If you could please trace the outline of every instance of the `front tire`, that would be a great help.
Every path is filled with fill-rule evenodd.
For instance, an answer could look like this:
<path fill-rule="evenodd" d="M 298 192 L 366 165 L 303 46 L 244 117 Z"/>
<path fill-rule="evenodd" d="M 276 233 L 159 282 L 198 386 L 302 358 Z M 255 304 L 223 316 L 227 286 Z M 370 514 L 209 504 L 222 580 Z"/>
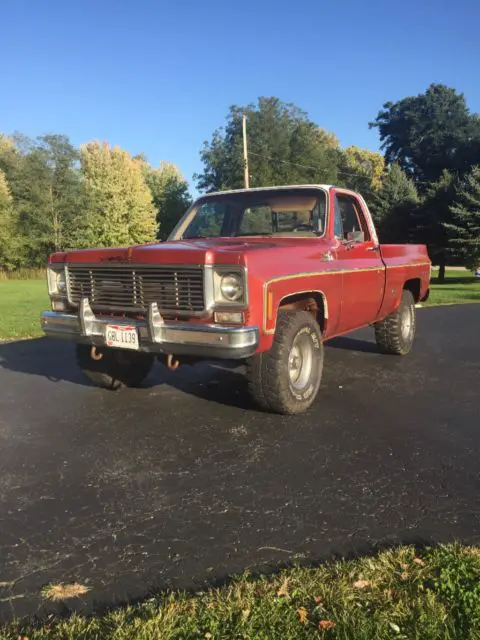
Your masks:
<path fill-rule="evenodd" d="M 250 394 L 256 403 L 266 410 L 282 414 L 299 414 L 307 410 L 314 401 L 320 386 L 323 368 L 324 353 L 320 328 L 314 317 L 307 311 L 279 312 L 273 345 L 269 351 L 255 355 L 247 361 L 247 375 Z"/>
<path fill-rule="evenodd" d="M 409 290 L 404 290 L 402 296 L 400 305 L 396 311 L 388 316 L 383 320 L 375 324 L 375 336 L 378 348 L 381 353 L 397 355 L 407 355 L 411 350 L 415 336 L 416 325 L 415 302 L 413 295 Z"/>
<path fill-rule="evenodd" d="M 96 356 L 102 358 L 96 359 L 92 358 L 92 345 L 76 344 L 76 357 L 78 365 L 83 372 L 92 382 L 98 386 L 112 390 L 117 390 L 122 387 L 136 387 L 140 385 L 151 370 L 154 360 L 154 355 L 143 352 L 133 352 L 105 347 L 96 347 Z"/>

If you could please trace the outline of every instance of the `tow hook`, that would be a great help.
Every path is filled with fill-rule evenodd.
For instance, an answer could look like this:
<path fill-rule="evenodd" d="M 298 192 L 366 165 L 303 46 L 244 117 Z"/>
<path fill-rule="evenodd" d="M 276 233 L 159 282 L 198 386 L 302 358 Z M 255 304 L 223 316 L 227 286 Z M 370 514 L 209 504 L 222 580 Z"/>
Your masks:
<path fill-rule="evenodd" d="M 96 346 L 94 344 L 91 348 L 90 352 L 90 356 L 92 360 L 97 361 L 101 360 L 103 357 L 103 353 L 101 353 L 97 352 Z"/>
<path fill-rule="evenodd" d="M 180 361 L 173 356 L 173 354 L 168 354 L 167 361 L 167 367 L 172 371 L 177 369 L 180 365 Z"/>

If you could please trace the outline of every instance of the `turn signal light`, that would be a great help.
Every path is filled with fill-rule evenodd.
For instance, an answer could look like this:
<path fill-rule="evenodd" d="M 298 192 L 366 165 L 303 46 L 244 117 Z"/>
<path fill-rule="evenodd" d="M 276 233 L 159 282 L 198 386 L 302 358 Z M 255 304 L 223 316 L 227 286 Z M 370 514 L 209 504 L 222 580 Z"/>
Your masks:
<path fill-rule="evenodd" d="M 65 301 L 59 300 L 52 300 L 52 310 L 55 311 L 65 311 L 66 309 L 66 305 Z"/>
<path fill-rule="evenodd" d="M 240 312 L 215 312 L 214 319 L 216 323 L 231 323 L 240 324 L 244 322 L 244 314 Z"/>

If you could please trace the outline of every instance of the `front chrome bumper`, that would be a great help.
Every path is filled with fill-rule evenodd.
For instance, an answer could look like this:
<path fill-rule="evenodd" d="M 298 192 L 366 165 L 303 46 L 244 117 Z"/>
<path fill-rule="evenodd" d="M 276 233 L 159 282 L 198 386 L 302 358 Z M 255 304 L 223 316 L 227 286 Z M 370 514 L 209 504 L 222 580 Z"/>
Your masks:
<path fill-rule="evenodd" d="M 105 336 L 107 324 L 135 326 L 138 332 L 140 350 L 155 353 L 179 355 L 189 355 L 208 358 L 233 359 L 242 359 L 254 354 L 258 346 L 258 327 L 239 327 L 177 323 L 166 324 L 160 314 L 156 304 L 150 304 L 147 320 L 133 320 L 129 318 L 122 319 L 102 316 L 95 316 L 86 298 L 81 303 L 78 315 L 69 313 L 46 311 L 41 314 L 42 328 L 48 337 L 65 339 L 76 342 L 102 346 L 106 344 Z"/>

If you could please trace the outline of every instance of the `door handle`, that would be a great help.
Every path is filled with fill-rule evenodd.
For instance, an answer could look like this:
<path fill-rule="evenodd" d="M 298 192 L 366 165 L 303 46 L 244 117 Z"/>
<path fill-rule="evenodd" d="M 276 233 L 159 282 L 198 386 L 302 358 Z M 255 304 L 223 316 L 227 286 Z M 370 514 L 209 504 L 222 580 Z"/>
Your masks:
<path fill-rule="evenodd" d="M 377 245 L 373 245 L 375 246 L 368 247 L 367 250 L 368 251 L 379 251 L 379 248 L 381 248 Z"/>

